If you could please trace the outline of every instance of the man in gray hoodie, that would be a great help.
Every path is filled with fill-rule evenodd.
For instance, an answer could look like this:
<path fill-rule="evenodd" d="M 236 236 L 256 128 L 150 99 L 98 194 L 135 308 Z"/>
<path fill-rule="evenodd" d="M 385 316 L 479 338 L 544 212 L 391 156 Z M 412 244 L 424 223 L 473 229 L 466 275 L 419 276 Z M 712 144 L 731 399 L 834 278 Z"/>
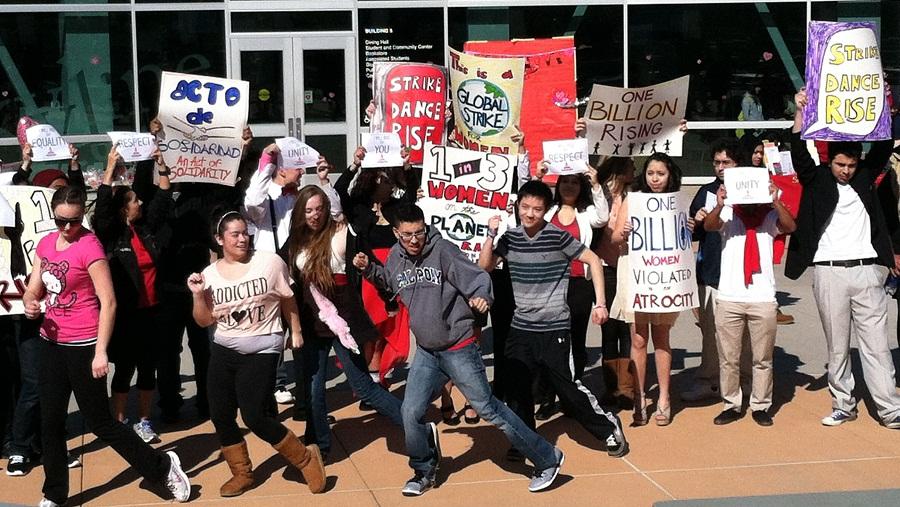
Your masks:
<path fill-rule="evenodd" d="M 436 431 L 429 440 L 429 430 L 422 420 L 435 391 L 451 379 L 479 416 L 500 428 L 515 448 L 519 449 L 536 467 L 528 490 L 535 492 L 548 488 L 556 478 L 564 458 L 563 453 L 526 426 L 514 412 L 492 395 L 474 330 L 474 311 L 485 313 L 493 302 L 490 276 L 466 258 L 456 246 L 442 238 L 437 230 L 426 227 L 423 211 L 411 203 L 396 209 L 393 226 L 398 242 L 392 248 L 384 266 L 373 263 L 362 252 L 355 257 L 353 263 L 374 285 L 398 295 L 409 309 L 410 326 L 416 338 L 417 348 L 407 381 L 402 413 L 409 464 L 415 473 L 402 490 L 404 496 L 418 496 L 433 486 L 441 455 Z"/>

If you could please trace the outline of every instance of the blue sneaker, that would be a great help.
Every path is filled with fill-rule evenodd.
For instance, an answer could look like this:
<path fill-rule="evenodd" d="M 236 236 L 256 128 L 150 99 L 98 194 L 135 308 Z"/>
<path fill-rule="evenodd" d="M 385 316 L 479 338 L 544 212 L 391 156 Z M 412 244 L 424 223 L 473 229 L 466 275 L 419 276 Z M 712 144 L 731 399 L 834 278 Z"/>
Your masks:
<path fill-rule="evenodd" d="M 554 452 L 557 458 L 557 464 L 546 469 L 538 471 L 538 470 L 535 471 L 528 488 L 530 492 L 537 492 L 549 488 L 553 483 L 558 475 L 565 458 L 564 453 L 559 449 L 555 447 Z"/>
<path fill-rule="evenodd" d="M 853 421 L 857 419 L 857 412 L 849 412 L 839 409 L 835 409 L 832 413 L 821 420 L 821 423 L 826 426 L 838 426 L 844 423 Z"/>
<path fill-rule="evenodd" d="M 900 415 L 898 415 L 894 417 L 894 418 L 883 421 L 884 426 L 889 429 L 900 429 Z"/>

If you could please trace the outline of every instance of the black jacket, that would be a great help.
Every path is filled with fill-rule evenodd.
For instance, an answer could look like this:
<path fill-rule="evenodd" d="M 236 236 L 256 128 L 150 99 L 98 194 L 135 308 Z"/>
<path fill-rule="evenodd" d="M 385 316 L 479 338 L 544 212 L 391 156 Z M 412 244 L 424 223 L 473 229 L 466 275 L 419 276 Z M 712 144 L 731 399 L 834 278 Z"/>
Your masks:
<path fill-rule="evenodd" d="M 136 255 L 132 247 L 132 229 L 126 225 L 112 205 L 113 189 L 107 185 L 102 185 L 98 188 L 93 221 L 94 232 L 103 245 L 108 259 L 119 311 L 123 313 L 137 308 L 141 296 L 146 290 Z M 157 241 L 156 233 L 165 222 L 174 204 L 170 191 L 158 191 L 153 194 L 152 200 L 144 205 L 142 218 L 134 224 L 134 229 L 153 261 L 154 265 L 159 266 L 160 254 L 165 245 Z M 161 277 L 157 276 L 157 294 L 159 294 Z"/>
<path fill-rule="evenodd" d="M 719 283 L 721 271 L 721 258 L 722 242 L 721 235 L 717 232 L 706 232 L 701 223 L 694 228 L 692 240 L 699 242 L 699 250 L 696 260 L 697 278 L 699 283 L 703 285 L 717 288 Z M 713 181 L 700 187 L 690 206 L 690 217 L 694 217 L 699 210 L 705 206 L 707 193 L 716 194 L 723 181 L 715 177 Z"/>
<path fill-rule="evenodd" d="M 791 141 L 791 154 L 798 179 L 803 188 L 797 219 L 797 228 L 790 239 L 785 267 L 785 275 L 791 279 L 798 279 L 813 261 L 823 232 L 835 209 L 839 198 L 836 180 L 827 164 L 816 166 L 806 148 L 805 141 L 801 140 L 799 133 L 793 133 Z M 893 253 L 889 234 L 874 183 L 890 156 L 892 141 L 881 141 L 874 144 L 864 160 L 860 160 L 856 172 L 849 183 L 860 198 L 870 218 L 872 245 L 877 254 L 877 264 L 893 267 Z"/>

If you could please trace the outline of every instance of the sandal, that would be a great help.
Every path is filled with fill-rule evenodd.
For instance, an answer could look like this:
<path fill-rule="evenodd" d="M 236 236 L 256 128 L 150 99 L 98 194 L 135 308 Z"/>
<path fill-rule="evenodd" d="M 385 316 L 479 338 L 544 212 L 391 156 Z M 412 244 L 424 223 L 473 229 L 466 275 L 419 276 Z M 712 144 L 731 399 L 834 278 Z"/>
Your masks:
<path fill-rule="evenodd" d="M 647 408 L 649 405 L 648 400 L 642 396 L 637 396 L 636 394 L 634 401 L 633 426 L 643 426 L 649 423 L 647 412 Z"/>
<path fill-rule="evenodd" d="M 466 403 L 463 410 L 464 415 L 464 419 L 467 424 L 476 424 L 480 422 L 480 416 L 476 413 L 471 418 L 468 414 L 470 411 L 474 413 L 474 410 L 470 404 Z"/>
<path fill-rule="evenodd" d="M 654 416 L 655 421 L 657 426 L 668 426 L 671 422 L 671 406 L 664 407 L 658 406 Z"/>
<path fill-rule="evenodd" d="M 460 418 L 453 405 L 452 402 L 449 405 L 443 406 L 440 409 L 442 420 L 445 424 L 452 426 L 458 425 L 460 422 Z"/>

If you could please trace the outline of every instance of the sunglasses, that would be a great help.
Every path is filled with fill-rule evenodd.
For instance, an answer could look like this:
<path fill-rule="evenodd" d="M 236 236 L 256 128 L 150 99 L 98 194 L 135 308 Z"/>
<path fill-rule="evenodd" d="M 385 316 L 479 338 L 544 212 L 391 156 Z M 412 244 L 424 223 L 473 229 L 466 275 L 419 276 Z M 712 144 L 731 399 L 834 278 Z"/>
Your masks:
<path fill-rule="evenodd" d="M 57 217 L 53 219 L 57 228 L 62 229 L 69 225 L 80 225 L 83 220 L 83 216 L 77 217 Z"/>

